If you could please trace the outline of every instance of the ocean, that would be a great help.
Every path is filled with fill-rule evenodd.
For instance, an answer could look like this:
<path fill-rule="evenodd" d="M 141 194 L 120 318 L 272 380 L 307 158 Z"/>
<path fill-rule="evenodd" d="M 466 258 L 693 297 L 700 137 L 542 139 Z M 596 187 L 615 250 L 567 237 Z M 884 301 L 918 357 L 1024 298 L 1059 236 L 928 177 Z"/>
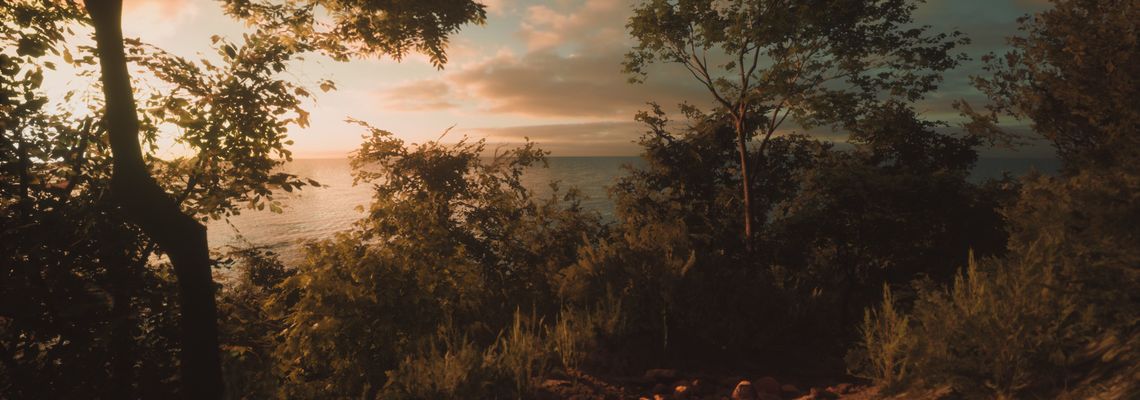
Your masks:
<path fill-rule="evenodd" d="M 240 215 L 207 224 L 209 241 L 213 249 L 221 251 L 230 246 L 252 245 L 268 248 L 278 253 L 288 263 L 298 260 L 301 255 L 299 244 L 306 240 L 329 237 L 332 233 L 346 229 L 363 216 L 362 210 L 371 202 L 372 191 L 369 184 L 353 185 L 350 165 L 347 159 L 298 159 L 283 166 L 284 171 L 320 182 L 324 187 L 308 188 L 292 193 L 281 193 L 278 198 L 285 210 L 279 214 L 268 211 L 244 210 Z M 607 188 L 624 172 L 623 165 L 641 165 L 639 157 L 549 157 L 549 168 L 532 168 L 523 175 L 524 184 L 541 196 L 550 195 L 549 181 L 559 181 L 562 189 L 577 187 L 586 199 L 582 202 L 585 208 L 599 212 L 605 219 L 613 216 L 612 202 L 608 199 Z M 1032 168 L 1052 174 L 1060 167 L 1056 159 L 1036 158 L 981 158 L 970 179 L 976 181 L 999 177 L 1005 172 L 1020 176 Z"/>

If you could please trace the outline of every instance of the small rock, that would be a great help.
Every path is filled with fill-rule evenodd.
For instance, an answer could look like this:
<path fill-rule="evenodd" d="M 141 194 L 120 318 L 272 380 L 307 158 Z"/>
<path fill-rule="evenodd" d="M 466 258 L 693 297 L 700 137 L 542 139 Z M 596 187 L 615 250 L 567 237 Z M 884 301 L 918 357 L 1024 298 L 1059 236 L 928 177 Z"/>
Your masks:
<path fill-rule="evenodd" d="M 673 399 L 678 400 L 686 400 L 691 398 L 693 391 L 689 386 L 683 385 L 678 385 L 674 387 L 673 395 Z"/>
<path fill-rule="evenodd" d="M 644 378 L 647 380 L 663 382 L 666 381 L 672 381 L 676 380 L 679 376 L 678 370 L 673 369 L 650 369 L 645 372 Z"/>
<path fill-rule="evenodd" d="M 654 400 L 666 400 L 666 398 L 664 395 L 660 394 L 655 394 L 654 396 Z"/>
<path fill-rule="evenodd" d="M 754 387 L 758 394 L 769 394 L 777 396 L 781 395 L 781 388 L 780 384 L 776 379 L 768 376 L 755 380 Z"/>
<path fill-rule="evenodd" d="M 705 393 L 707 388 L 703 379 L 693 379 L 690 383 L 690 392 L 696 394 L 700 394 Z"/>
<path fill-rule="evenodd" d="M 757 400 L 757 394 L 751 382 L 746 380 L 742 380 L 737 384 L 732 393 L 731 398 L 734 400 Z"/>
<path fill-rule="evenodd" d="M 573 383 L 567 380 L 553 379 L 545 379 L 540 385 L 540 387 L 545 388 L 554 388 L 564 386 L 569 386 Z"/>

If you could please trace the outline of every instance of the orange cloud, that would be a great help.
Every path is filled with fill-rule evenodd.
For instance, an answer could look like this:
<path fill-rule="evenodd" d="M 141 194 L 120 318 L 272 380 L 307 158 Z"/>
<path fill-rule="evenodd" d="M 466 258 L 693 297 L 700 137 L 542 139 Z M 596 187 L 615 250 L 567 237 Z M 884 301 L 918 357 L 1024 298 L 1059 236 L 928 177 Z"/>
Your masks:
<path fill-rule="evenodd" d="M 412 81 L 387 89 L 381 97 L 388 107 L 406 111 L 428 111 L 452 108 L 465 103 L 472 105 L 477 112 L 506 115 L 517 115 L 545 118 L 583 118 L 592 119 L 629 118 L 651 101 L 670 106 L 685 100 L 700 102 L 708 96 L 690 79 L 680 75 L 681 69 L 664 68 L 644 85 L 629 85 L 620 65 L 625 49 L 612 47 L 588 51 L 583 54 L 566 56 L 547 51 L 534 52 L 519 56 L 507 52 L 445 73 L 437 78 Z"/>
<path fill-rule="evenodd" d="M 381 97 L 382 103 L 391 110 L 404 111 L 434 111 L 454 108 L 458 106 L 455 102 L 456 94 L 452 93 L 451 89 L 445 82 L 429 80 L 422 80 L 402 84 L 385 90 Z"/>
<path fill-rule="evenodd" d="M 631 13 L 631 9 L 623 6 L 624 2 L 608 0 L 586 0 L 576 7 L 568 9 L 555 8 L 548 5 L 533 5 L 527 8 L 518 33 L 532 51 L 552 48 L 567 44 L 614 43 L 622 41 L 625 37 L 625 22 Z"/>

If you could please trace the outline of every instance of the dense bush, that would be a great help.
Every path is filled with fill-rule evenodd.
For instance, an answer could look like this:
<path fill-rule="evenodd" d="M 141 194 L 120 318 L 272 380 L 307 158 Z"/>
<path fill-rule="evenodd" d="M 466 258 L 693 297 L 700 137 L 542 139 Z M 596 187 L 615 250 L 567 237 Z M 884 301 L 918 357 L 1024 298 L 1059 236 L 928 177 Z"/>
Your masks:
<path fill-rule="evenodd" d="M 878 302 L 883 283 L 904 287 L 915 278 L 949 279 L 970 248 L 987 255 L 1003 252 L 1006 240 L 996 208 L 1007 194 L 1001 183 L 975 184 L 966 181 L 982 140 L 970 135 L 958 137 L 936 132 L 937 125 L 923 121 L 902 103 L 888 103 L 853 126 L 853 149 L 837 149 L 833 144 L 794 134 L 773 138 L 755 176 L 757 200 L 767 218 L 751 248 L 742 242 L 738 186 L 732 132 L 722 116 L 689 112 L 689 127 L 677 129 L 659 109 L 638 116 L 648 129 L 643 138 L 645 167 L 633 169 L 612 188 L 618 222 L 609 238 L 586 248 L 561 281 L 563 295 L 579 304 L 611 291 L 622 297 L 626 331 L 612 339 L 643 364 L 686 361 L 748 360 L 751 354 L 766 354 L 768 362 L 779 362 L 772 349 L 794 345 L 818 355 L 841 355 L 855 335 L 854 326 L 864 307 Z"/>
<path fill-rule="evenodd" d="M 532 379 L 543 374 L 554 353 L 546 344 L 544 321 L 554 321 L 562 306 L 553 288 L 561 270 L 575 261 L 579 244 L 602 233 L 598 215 L 582 211 L 572 193 L 539 200 L 519 181 L 524 169 L 544 162 L 544 153 L 529 145 L 484 158 L 483 142 L 446 146 L 434 141 L 410 148 L 387 132 L 371 129 L 372 136 L 354 159 L 358 179 L 373 184 L 376 196 L 367 216 L 352 230 L 307 245 L 307 259 L 277 289 L 279 294 L 270 302 L 285 326 L 277 352 L 284 375 L 283 393 L 289 397 L 312 398 L 335 395 L 372 398 L 377 395 L 442 397 L 461 388 L 479 388 L 503 395 L 527 393 Z M 524 318 L 515 310 L 529 310 L 531 316 Z M 425 387 L 420 384 L 438 378 L 437 383 Z"/>
<path fill-rule="evenodd" d="M 1007 256 L 970 261 L 967 270 L 948 287 L 922 283 L 912 310 L 902 358 L 911 372 L 896 388 L 921 390 L 943 385 L 972 397 L 1025 398 L 1130 398 L 1138 392 L 1140 341 L 1136 339 L 1140 318 L 1140 239 L 1135 228 L 1140 221 L 1140 179 L 1135 168 L 1137 119 L 1134 106 L 1121 100 L 1136 89 L 1137 68 L 1114 66 L 1136 57 L 1135 47 L 1120 44 L 1135 42 L 1134 22 L 1139 8 L 1130 2 L 1057 0 L 1053 8 L 1021 20 L 1024 36 L 1010 38 L 1011 51 L 1001 58 L 989 56 L 991 76 L 975 78 L 978 86 L 992 101 L 987 115 L 962 107 L 972 119 L 968 129 L 1003 134 L 996 125 L 999 114 L 1029 119 L 1036 133 L 1053 142 L 1064 165 L 1063 177 L 1032 175 L 1023 178 L 1018 198 L 1003 209 L 1009 235 Z M 864 331 L 864 346 L 851 353 L 855 369 L 874 359 L 888 357 L 883 339 Z M 887 375 L 862 369 L 886 384 Z M 880 313 L 877 324 L 890 320 Z"/>
<path fill-rule="evenodd" d="M 866 360 L 902 357 L 913 378 L 901 387 L 928 387 L 946 384 L 970 396 L 995 396 L 1005 398 L 1044 397 L 1113 397 L 1135 391 L 1136 361 L 1140 355 L 1135 339 L 1138 305 L 1140 245 L 1132 228 L 1139 220 L 1137 179 L 1123 174 L 1109 177 L 1087 174 L 1070 178 L 1028 177 L 1019 202 L 1005 210 L 1013 225 L 1009 256 L 978 261 L 971 259 L 965 274 L 960 274 L 949 288 L 924 287 L 909 317 L 912 322 L 901 354 L 886 341 L 895 339 L 864 330 Z M 883 309 L 872 319 L 876 325 L 899 324 L 899 316 Z M 887 384 L 897 383 L 888 374 L 870 370 L 875 379 Z"/>

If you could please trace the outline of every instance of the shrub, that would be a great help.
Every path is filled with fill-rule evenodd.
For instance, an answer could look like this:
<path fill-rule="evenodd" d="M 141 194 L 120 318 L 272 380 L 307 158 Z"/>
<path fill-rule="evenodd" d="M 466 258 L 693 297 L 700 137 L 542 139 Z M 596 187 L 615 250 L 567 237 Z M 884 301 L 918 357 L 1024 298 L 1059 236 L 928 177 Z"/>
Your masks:
<path fill-rule="evenodd" d="M 577 370 L 587 356 L 587 350 L 591 347 L 593 339 L 593 322 L 591 315 L 568 308 L 564 308 L 559 314 L 558 319 L 548 333 L 554 352 L 558 357 L 561 367 L 565 370 Z"/>
<path fill-rule="evenodd" d="M 446 145 L 435 142 L 408 146 L 388 132 L 370 128 L 372 135 L 353 160 L 358 179 L 374 184 L 375 199 L 366 216 L 352 229 L 306 246 L 306 260 L 297 266 L 297 273 L 283 282 L 271 304 L 284 325 L 277 350 L 284 381 L 282 395 L 293 398 L 342 397 L 447 397 L 455 391 L 525 396 L 533 379 L 548 372 L 554 357 L 545 342 L 543 321 L 557 314 L 560 304 L 553 288 L 564 267 L 573 264 L 580 244 L 594 242 L 603 230 L 597 215 L 583 211 L 572 193 L 539 200 L 521 182 L 524 169 L 544 163 L 545 153 L 530 144 L 485 158 L 483 142 Z M 512 308 L 533 310 L 530 317 L 509 313 Z M 481 353 L 484 360 L 476 363 L 473 352 Z"/>
<path fill-rule="evenodd" d="M 861 340 L 856 348 L 848 356 L 848 362 L 853 365 L 850 371 L 854 375 L 869 379 L 889 389 L 906 378 L 909 365 L 908 355 L 913 338 L 909 334 L 909 318 L 900 312 L 888 286 L 884 284 L 882 304 L 876 309 L 866 309 L 863 323 L 860 329 Z"/>
<path fill-rule="evenodd" d="M 1133 228 L 1140 220 L 1140 180 L 1126 174 L 1103 175 L 1084 173 L 1068 178 L 1028 177 L 1018 203 L 1004 210 L 1011 223 L 1010 253 L 1006 257 L 975 260 L 971 257 L 965 273 L 959 273 L 950 287 L 944 289 L 921 284 L 910 318 L 910 342 L 902 356 L 909 371 L 908 385 L 920 388 L 948 385 L 970 397 L 1025 398 L 1119 398 L 1125 393 L 1135 393 L 1140 344 L 1135 338 L 1139 319 L 1134 312 L 1140 305 L 1135 294 L 1140 292 L 1136 266 L 1140 264 L 1140 244 Z M 853 360 L 853 366 L 876 363 L 875 358 L 883 355 L 868 351 L 861 360 Z"/>
<path fill-rule="evenodd" d="M 392 399 L 448 399 L 466 397 L 474 393 L 488 394 L 488 382 L 489 372 L 485 366 L 485 358 L 483 352 L 472 342 L 454 332 L 442 334 L 424 350 L 406 356 L 395 370 L 388 372 L 387 376 L 388 380 L 383 390 L 382 397 Z"/>
<path fill-rule="evenodd" d="M 530 392 L 535 379 L 549 373 L 551 357 L 541 332 L 543 320 L 532 314 L 529 318 L 523 315 L 516 309 L 513 322 L 508 329 L 501 333 L 499 338 L 494 345 L 488 351 L 488 358 L 492 367 L 511 381 L 516 395 L 521 397 Z"/>

